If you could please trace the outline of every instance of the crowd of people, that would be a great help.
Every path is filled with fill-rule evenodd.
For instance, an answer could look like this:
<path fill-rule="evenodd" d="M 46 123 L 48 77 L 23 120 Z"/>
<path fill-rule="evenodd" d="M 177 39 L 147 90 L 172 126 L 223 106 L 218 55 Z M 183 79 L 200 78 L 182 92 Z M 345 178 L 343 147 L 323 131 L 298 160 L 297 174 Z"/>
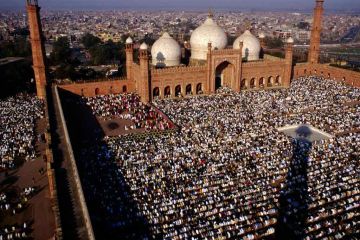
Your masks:
<path fill-rule="evenodd" d="M 79 161 L 83 170 L 83 185 L 89 202 L 97 206 L 102 215 L 93 215 L 92 219 L 98 219 L 119 230 L 124 238 L 185 239 L 252 239 L 267 238 L 289 239 L 290 235 L 297 239 L 346 239 L 360 235 L 360 187 L 359 182 L 360 136 L 360 90 L 334 81 L 315 77 L 304 77 L 292 81 L 290 89 L 235 92 L 223 89 L 214 95 L 189 98 L 156 100 L 155 105 L 170 117 L 180 128 L 179 132 L 133 137 L 116 137 L 100 139 L 98 145 L 82 149 Z M 291 139 L 276 128 L 295 124 L 309 124 L 333 135 L 333 138 L 314 142 L 304 139 Z M 107 117 L 123 111 L 124 107 L 103 109 L 102 104 L 110 96 L 93 98 L 90 106 L 98 106 L 94 112 Z M 123 100 L 119 99 L 112 104 L 123 106 Z M 146 226 L 149 231 L 141 231 L 139 226 Z"/>
<path fill-rule="evenodd" d="M 17 157 L 26 160 L 34 159 L 36 156 L 35 144 L 37 136 L 35 131 L 37 119 L 44 117 L 44 102 L 33 96 L 26 94 L 20 94 L 0 101 L 0 160 L 1 158 L 0 166 L 0 170 L 14 167 L 14 161 Z"/>
<path fill-rule="evenodd" d="M 6 192 L 8 193 L 2 192 L 0 194 L 0 215 L 2 218 L 2 220 L 7 219 L 11 216 L 15 216 L 18 213 L 22 212 L 27 208 L 29 199 L 34 196 L 35 192 L 35 187 L 25 187 L 20 193 L 14 190 Z M 10 224 L 2 225 L 0 229 L 0 240 L 25 239 L 30 239 L 31 230 L 29 227 L 27 222 L 22 222 L 22 224 Z"/>
<path fill-rule="evenodd" d="M 155 109 L 149 104 L 145 104 L 140 101 L 140 97 L 133 93 L 127 93 L 123 94 L 117 94 L 96 96 L 91 98 L 83 98 L 85 104 L 91 107 L 93 114 L 100 117 L 104 119 L 118 118 L 132 120 L 132 125 L 128 126 L 124 126 L 125 130 L 134 129 L 157 130 L 165 130 L 171 128 L 171 123 L 159 112 Z"/>

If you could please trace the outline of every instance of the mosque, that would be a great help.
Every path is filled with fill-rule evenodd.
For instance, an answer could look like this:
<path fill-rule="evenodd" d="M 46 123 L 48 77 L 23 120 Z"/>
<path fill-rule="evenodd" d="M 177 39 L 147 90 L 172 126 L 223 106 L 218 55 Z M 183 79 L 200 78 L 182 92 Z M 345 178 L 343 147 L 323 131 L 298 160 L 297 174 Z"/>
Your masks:
<path fill-rule="evenodd" d="M 193 31 L 190 40 L 191 55 L 188 65 L 181 64 L 181 47 L 166 31 L 153 45 L 150 52 L 148 47 L 144 42 L 140 47 L 140 65 L 133 62 L 133 40 L 129 37 L 126 41 L 127 73 L 127 79 L 134 82 L 136 91 L 143 97 L 144 101 L 150 101 L 155 98 L 170 97 L 213 93 L 219 88 L 224 86 L 236 91 L 247 89 L 254 89 L 289 86 L 291 76 L 293 39 L 288 39 L 286 45 L 286 54 L 285 59 L 277 58 L 261 54 L 264 35 L 260 35 L 260 40 L 248 30 L 236 39 L 233 46 L 228 46 L 227 34 L 216 23 L 210 13 L 204 23 Z"/>
<path fill-rule="evenodd" d="M 127 92 L 137 92 L 143 102 L 149 102 L 157 98 L 182 97 L 194 95 L 215 93 L 220 87 L 227 87 L 236 92 L 247 90 L 257 90 L 289 87 L 292 78 L 309 75 L 318 75 L 344 82 L 356 86 L 360 86 L 360 74 L 352 71 L 336 68 L 323 64 L 319 64 L 320 40 L 324 0 L 315 0 L 314 19 L 312 28 L 310 45 L 307 63 L 293 65 L 293 45 L 295 41 L 291 38 L 287 39 L 285 46 L 285 58 L 280 58 L 264 54 L 264 33 L 256 37 L 248 29 L 236 39 L 232 47 L 228 45 L 227 34 L 215 21 L 210 13 L 206 20 L 192 32 L 190 43 L 185 44 L 192 54 L 185 65 L 181 63 L 182 50 L 179 43 L 166 32 L 150 47 L 145 42 L 140 45 L 138 62 L 134 58 L 134 41 L 129 37 L 126 41 L 126 76 L 118 80 L 61 85 L 59 87 L 73 93 L 87 97 L 97 95 Z M 38 96 L 44 98 L 47 81 L 42 32 L 40 18 L 40 8 L 35 0 L 27 0 L 34 68 Z"/>

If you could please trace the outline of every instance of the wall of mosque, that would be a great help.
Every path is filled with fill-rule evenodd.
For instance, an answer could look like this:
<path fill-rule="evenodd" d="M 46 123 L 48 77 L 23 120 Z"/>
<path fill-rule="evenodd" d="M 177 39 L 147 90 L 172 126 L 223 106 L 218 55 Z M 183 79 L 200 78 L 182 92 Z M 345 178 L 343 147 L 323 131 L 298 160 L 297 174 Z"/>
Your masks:
<path fill-rule="evenodd" d="M 201 92 L 206 93 L 208 89 L 206 77 L 207 77 L 207 68 L 203 66 L 193 66 L 189 67 L 179 67 L 160 69 L 151 69 L 151 77 L 152 97 L 173 97 L 180 94 L 184 96 Z"/>
<path fill-rule="evenodd" d="M 360 72 L 357 72 L 330 66 L 325 64 L 316 64 L 304 63 L 302 64 L 297 64 L 294 68 L 294 78 L 297 78 L 303 76 L 321 76 L 326 78 L 344 82 L 349 85 L 357 87 L 360 87 Z"/>
<path fill-rule="evenodd" d="M 134 81 L 130 80 L 112 80 L 110 81 L 100 81 L 80 83 L 75 83 L 63 85 L 58 85 L 59 87 L 60 88 L 68 91 L 75 94 L 82 96 L 88 97 L 92 97 L 98 95 L 115 94 L 129 92 L 134 92 L 135 90 L 135 86 Z"/>
<path fill-rule="evenodd" d="M 279 87 L 283 84 L 285 69 L 286 67 L 284 59 L 279 59 L 276 61 L 269 61 L 247 62 L 243 63 L 242 68 L 241 89 L 261 88 L 274 87 Z"/>

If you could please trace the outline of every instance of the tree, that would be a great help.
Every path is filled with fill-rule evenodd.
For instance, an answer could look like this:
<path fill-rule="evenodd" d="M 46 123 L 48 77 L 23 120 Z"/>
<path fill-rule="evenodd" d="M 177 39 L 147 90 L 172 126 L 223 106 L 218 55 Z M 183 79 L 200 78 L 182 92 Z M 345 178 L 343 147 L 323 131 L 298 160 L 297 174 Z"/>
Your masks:
<path fill-rule="evenodd" d="M 75 80 L 77 78 L 77 74 L 75 68 L 70 64 L 62 64 L 54 71 L 55 78 L 60 79 L 64 79 L 68 78 L 72 80 Z"/>
<path fill-rule="evenodd" d="M 105 43 L 93 46 L 89 51 L 91 55 L 92 59 L 92 63 L 95 65 L 99 65 L 119 62 L 121 63 L 125 61 L 125 59 L 124 44 L 120 43 L 114 43 L 114 42 L 110 40 Z"/>
<path fill-rule="evenodd" d="M 57 39 L 53 45 L 53 50 L 50 56 L 50 61 L 51 59 L 52 64 L 56 65 L 61 64 L 70 64 L 71 62 L 71 51 L 69 41 L 67 37 L 61 37 Z"/>
<path fill-rule="evenodd" d="M 17 38 L 13 41 L 0 43 L 0 58 L 11 57 L 31 57 L 31 47 L 30 43 L 27 39 L 23 37 L 18 37 L 20 38 Z"/>
<path fill-rule="evenodd" d="M 100 38 L 97 37 L 89 33 L 87 33 L 82 37 L 81 42 L 84 45 L 85 49 L 89 50 L 90 49 L 100 44 L 101 42 Z"/>
<path fill-rule="evenodd" d="M 301 21 L 303 22 L 299 22 L 297 25 L 298 28 L 304 30 L 309 30 L 311 26 L 308 22 Z"/>
<path fill-rule="evenodd" d="M 0 64 L 0 69 L 2 81 L 2 85 L 0 89 L 0 98 L 3 98 L 14 95 L 20 92 L 24 92 L 35 93 L 35 84 L 30 80 L 34 78 L 34 72 L 32 68 L 32 63 L 30 59 L 25 59 L 17 62 L 1 65 Z"/>
<path fill-rule="evenodd" d="M 266 36 L 264 42 L 265 40 L 265 45 L 266 47 L 271 49 L 274 48 L 283 48 L 284 46 L 284 44 L 282 40 L 278 38 L 272 38 L 268 36 Z"/>

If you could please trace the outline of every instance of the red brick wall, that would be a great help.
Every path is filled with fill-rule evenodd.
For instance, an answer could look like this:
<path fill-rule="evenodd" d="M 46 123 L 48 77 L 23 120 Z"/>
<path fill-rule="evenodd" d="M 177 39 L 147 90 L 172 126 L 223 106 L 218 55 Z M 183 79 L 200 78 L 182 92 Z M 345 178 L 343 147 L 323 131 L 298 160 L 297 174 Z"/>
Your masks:
<path fill-rule="evenodd" d="M 117 80 L 113 81 L 106 81 L 96 82 L 80 83 L 76 83 L 64 85 L 59 85 L 58 87 L 78 95 L 82 95 L 86 97 L 92 97 L 96 95 L 104 95 L 114 93 L 114 94 L 119 93 L 123 93 L 125 89 L 127 93 L 128 92 L 134 92 L 135 90 L 135 85 L 133 81 L 127 80 Z"/>
<path fill-rule="evenodd" d="M 243 63 L 243 68 L 242 81 L 244 78 L 247 83 L 248 88 L 249 86 L 251 78 L 255 78 L 255 85 L 258 86 L 259 84 L 259 80 L 262 78 L 266 79 L 265 80 L 265 85 L 268 81 L 268 79 L 272 77 L 274 83 L 277 77 L 280 77 L 280 82 L 283 83 L 285 79 L 284 78 L 285 71 L 286 65 L 284 60 L 280 60 L 276 61 L 265 61 L 253 62 Z"/>
<path fill-rule="evenodd" d="M 303 76 L 307 76 L 311 75 L 318 76 L 322 76 L 329 79 L 333 79 L 339 81 L 344 81 L 346 84 L 357 87 L 360 87 L 360 73 L 358 72 L 353 71 L 339 68 L 330 66 L 325 64 L 313 64 L 306 63 L 302 64 L 297 64 L 294 68 L 294 78 L 297 78 Z"/>
<path fill-rule="evenodd" d="M 196 88 L 197 84 L 202 84 L 202 91 L 207 92 L 206 67 L 202 67 L 196 66 L 198 67 L 185 67 L 151 70 L 151 81 L 152 91 L 158 87 L 160 91 L 160 97 L 164 97 L 164 89 L 169 85 L 171 90 L 171 95 L 174 96 L 175 94 L 175 87 L 179 85 L 181 86 L 181 92 L 184 96 L 186 93 L 186 85 L 191 84 L 193 94 L 196 95 Z"/>

